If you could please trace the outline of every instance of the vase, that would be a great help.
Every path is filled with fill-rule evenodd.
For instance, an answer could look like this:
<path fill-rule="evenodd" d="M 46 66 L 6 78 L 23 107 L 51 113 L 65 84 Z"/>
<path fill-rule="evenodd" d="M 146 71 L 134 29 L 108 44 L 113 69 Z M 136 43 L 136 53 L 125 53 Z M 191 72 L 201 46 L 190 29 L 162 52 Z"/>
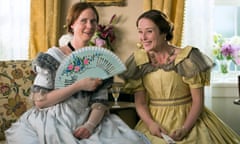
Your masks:
<path fill-rule="evenodd" d="M 231 60 L 218 60 L 218 65 L 220 73 L 225 74 L 229 73 L 230 71 Z"/>

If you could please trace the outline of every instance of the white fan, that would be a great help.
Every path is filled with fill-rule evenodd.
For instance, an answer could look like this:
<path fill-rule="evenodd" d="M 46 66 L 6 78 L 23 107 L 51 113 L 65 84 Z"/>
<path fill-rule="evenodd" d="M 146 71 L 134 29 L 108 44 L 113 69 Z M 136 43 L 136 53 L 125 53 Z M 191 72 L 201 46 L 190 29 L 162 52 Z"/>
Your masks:
<path fill-rule="evenodd" d="M 100 78 L 104 80 L 113 76 L 121 73 L 125 71 L 126 69 L 125 65 L 123 63 L 116 54 L 105 48 L 100 47 L 88 46 L 90 47 L 85 47 L 73 52 L 66 58 L 64 60 L 59 67 L 56 73 L 55 82 L 55 88 L 61 88 L 71 84 L 78 80 L 89 77 L 94 78 Z"/>

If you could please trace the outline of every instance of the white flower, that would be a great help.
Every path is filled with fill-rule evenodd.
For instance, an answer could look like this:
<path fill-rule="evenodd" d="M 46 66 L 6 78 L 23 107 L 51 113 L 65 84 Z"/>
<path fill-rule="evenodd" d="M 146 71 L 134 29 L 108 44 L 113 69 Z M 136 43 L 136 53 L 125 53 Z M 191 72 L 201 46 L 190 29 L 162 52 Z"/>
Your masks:
<path fill-rule="evenodd" d="M 231 38 L 229 42 L 230 42 L 230 44 L 236 45 L 240 45 L 240 37 L 239 36 L 235 36 Z"/>

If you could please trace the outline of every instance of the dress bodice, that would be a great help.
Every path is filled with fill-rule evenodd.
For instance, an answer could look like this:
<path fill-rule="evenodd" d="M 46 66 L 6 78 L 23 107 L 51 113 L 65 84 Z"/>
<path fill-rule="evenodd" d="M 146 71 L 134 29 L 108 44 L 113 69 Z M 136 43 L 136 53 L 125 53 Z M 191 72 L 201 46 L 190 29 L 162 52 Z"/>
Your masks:
<path fill-rule="evenodd" d="M 210 72 L 212 65 L 213 67 L 213 62 L 207 56 L 202 54 L 197 48 L 193 48 L 188 46 L 188 47 L 183 48 L 179 54 L 177 54 L 176 59 L 170 64 L 171 68 L 166 69 L 153 67 L 150 62 L 145 51 L 141 50 L 138 50 L 127 60 L 126 65 L 128 71 L 127 71 L 119 76 L 124 79 L 126 83 L 124 89 L 128 93 L 133 93 L 137 91 L 146 89 L 150 95 L 158 93 L 158 95 L 163 94 L 164 90 L 164 98 L 170 98 L 169 95 L 173 94 L 172 96 L 182 96 L 190 94 L 189 88 L 196 88 L 201 87 L 205 85 L 209 85 L 210 77 Z M 172 93 L 176 90 L 175 94 Z"/>

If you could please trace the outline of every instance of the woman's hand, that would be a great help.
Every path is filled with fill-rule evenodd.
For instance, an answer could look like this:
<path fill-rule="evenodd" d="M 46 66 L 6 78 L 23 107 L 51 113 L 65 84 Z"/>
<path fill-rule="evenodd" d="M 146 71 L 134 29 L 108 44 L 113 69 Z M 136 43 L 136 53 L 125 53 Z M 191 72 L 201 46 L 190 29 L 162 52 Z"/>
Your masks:
<path fill-rule="evenodd" d="M 94 91 L 98 86 L 102 84 L 102 80 L 98 78 L 86 78 L 81 80 L 80 80 L 75 83 L 79 89 L 80 90 L 90 91 Z"/>
<path fill-rule="evenodd" d="M 196 122 L 199 117 L 199 116 L 202 112 L 204 107 L 204 88 L 202 87 L 198 88 L 191 88 L 192 101 L 192 105 L 189 113 L 183 125 L 185 125 L 181 128 L 177 129 L 170 135 L 173 139 L 177 141 L 181 140 L 189 133 L 191 128 L 194 127 L 194 126 Z"/>
<path fill-rule="evenodd" d="M 73 134 L 76 138 L 80 139 L 84 139 L 85 137 L 85 139 L 90 137 L 91 136 L 91 132 L 85 127 L 83 126 L 78 127 L 76 130 L 75 130 Z"/>
<path fill-rule="evenodd" d="M 166 134 L 167 133 L 166 130 L 161 127 L 158 123 L 154 122 L 150 124 L 148 128 L 149 128 L 150 133 L 155 136 L 161 137 L 162 138 L 161 132 L 162 133 Z"/>
<path fill-rule="evenodd" d="M 179 141 L 181 140 L 187 135 L 188 131 L 183 127 L 179 129 L 177 129 L 169 136 L 172 137 L 174 140 Z"/>

